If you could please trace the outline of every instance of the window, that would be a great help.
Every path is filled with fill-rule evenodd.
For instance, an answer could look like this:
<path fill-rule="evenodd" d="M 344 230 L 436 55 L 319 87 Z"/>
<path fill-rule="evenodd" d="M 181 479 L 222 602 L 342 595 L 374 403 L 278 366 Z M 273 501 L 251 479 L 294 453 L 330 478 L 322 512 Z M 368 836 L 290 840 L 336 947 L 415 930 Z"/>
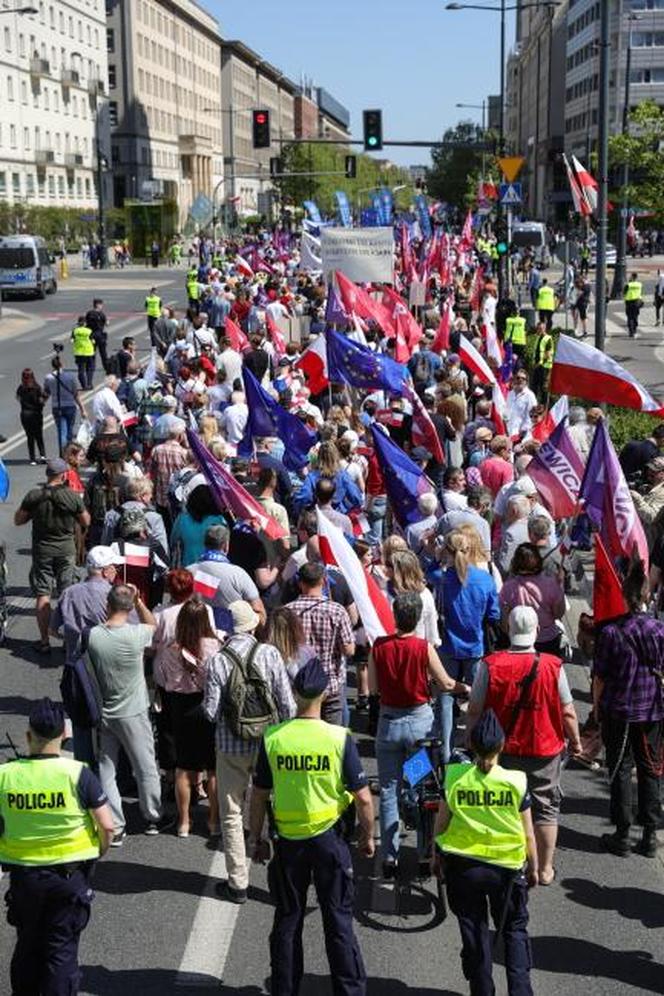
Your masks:
<path fill-rule="evenodd" d="M 4 171 L 0 171 L 0 197 L 6 196 L 7 191 L 6 178 L 6 174 Z"/>
<path fill-rule="evenodd" d="M 91 189 L 90 178 L 86 176 L 85 181 L 85 194 L 86 198 L 90 198 L 91 194 Z"/>
<path fill-rule="evenodd" d="M 5 26 L 4 31 L 4 39 L 5 49 L 7 52 L 11 52 L 11 32 L 9 28 Z"/>
<path fill-rule="evenodd" d="M 65 34 L 65 23 L 64 16 L 63 12 L 59 12 L 59 30 L 61 34 Z"/>
<path fill-rule="evenodd" d="M 21 178 L 19 173 L 12 173 L 12 190 L 14 194 L 20 196 L 21 190 Z"/>
<path fill-rule="evenodd" d="M 78 198 L 82 198 L 82 181 L 80 177 L 76 177 L 76 193 Z"/>
<path fill-rule="evenodd" d="M 108 107 L 109 109 L 109 122 L 111 126 L 118 126 L 118 105 L 117 101 L 109 101 Z"/>
<path fill-rule="evenodd" d="M 25 46 L 25 37 L 23 34 L 19 34 L 18 39 L 18 43 L 19 55 L 24 58 L 26 53 Z"/>
<path fill-rule="evenodd" d="M 109 89 L 115 89 L 117 84 L 116 75 L 116 66 L 113 64 L 108 64 L 108 79 Z"/>
<path fill-rule="evenodd" d="M 21 81 L 21 101 L 25 106 L 28 102 L 28 96 L 27 81 Z"/>
<path fill-rule="evenodd" d="M 112 163 L 116 164 L 120 162 L 120 151 L 118 145 L 111 145 L 111 159 Z"/>
<path fill-rule="evenodd" d="M 15 125 L 11 124 L 10 127 L 10 145 L 12 149 L 17 149 L 17 130 Z"/>
<path fill-rule="evenodd" d="M 45 177 L 43 173 L 39 173 L 38 176 L 38 194 L 40 198 L 45 198 Z"/>
<path fill-rule="evenodd" d="M 48 176 L 48 194 L 50 198 L 55 198 L 55 178 L 52 174 Z"/>
<path fill-rule="evenodd" d="M 58 191 L 58 196 L 61 198 L 65 196 L 65 188 L 64 177 L 60 174 L 57 179 Z"/>
<path fill-rule="evenodd" d="M 35 193 L 35 179 L 33 174 L 27 174 L 26 179 L 26 193 L 27 197 L 34 197 Z"/>
<path fill-rule="evenodd" d="M 44 110 L 50 110 L 50 99 L 49 90 L 45 88 L 43 92 L 44 102 Z"/>
<path fill-rule="evenodd" d="M 109 28 L 107 31 L 107 50 L 110 54 L 115 52 L 115 46 L 114 29 Z"/>
<path fill-rule="evenodd" d="M 14 101 L 14 84 L 13 77 L 9 76 L 7 78 L 7 97 L 9 101 Z"/>
<path fill-rule="evenodd" d="M 76 96 L 73 96 L 72 101 L 72 112 L 73 116 L 78 116 L 78 100 Z"/>
<path fill-rule="evenodd" d="M 52 5 L 49 8 L 49 21 L 50 27 L 53 31 L 56 26 L 55 9 Z"/>
<path fill-rule="evenodd" d="M 25 150 L 30 150 L 30 130 L 28 127 L 24 127 L 23 132 L 23 146 Z"/>
<path fill-rule="evenodd" d="M 55 112 L 59 112 L 59 91 L 56 89 L 54 89 L 53 94 L 53 108 Z"/>
<path fill-rule="evenodd" d="M 69 36 L 73 39 L 74 37 L 74 22 L 73 17 L 69 17 L 68 20 L 68 32 Z"/>

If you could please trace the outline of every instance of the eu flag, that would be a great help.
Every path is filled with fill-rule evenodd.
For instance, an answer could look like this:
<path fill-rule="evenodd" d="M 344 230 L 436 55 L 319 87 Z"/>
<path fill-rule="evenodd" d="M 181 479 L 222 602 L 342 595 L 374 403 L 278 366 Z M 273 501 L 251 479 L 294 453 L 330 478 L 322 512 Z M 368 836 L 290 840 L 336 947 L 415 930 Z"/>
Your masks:
<path fill-rule="evenodd" d="M 402 528 L 413 522 L 418 521 L 421 517 L 417 504 L 419 496 L 424 493 L 433 491 L 432 485 L 424 472 L 382 429 L 372 424 L 371 429 L 375 451 L 383 476 L 386 490 L 394 516 Z"/>
<path fill-rule="evenodd" d="M 346 383 L 357 388 L 369 390 L 384 390 L 399 395 L 403 392 L 408 376 L 407 368 L 384 355 L 373 352 L 368 348 L 329 328 L 326 333 L 328 366 L 328 379 L 333 382 Z"/>
<path fill-rule="evenodd" d="M 287 469 L 297 472 L 307 463 L 309 453 L 318 436 L 308 428 L 299 417 L 287 411 L 262 387 L 254 375 L 245 366 L 243 374 L 246 401 L 249 411 L 249 415 L 243 438 L 240 442 L 238 452 L 242 455 L 249 455 L 251 451 L 251 441 L 253 437 L 277 437 L 284 443 L 285 449 L 283 462 Z"/>

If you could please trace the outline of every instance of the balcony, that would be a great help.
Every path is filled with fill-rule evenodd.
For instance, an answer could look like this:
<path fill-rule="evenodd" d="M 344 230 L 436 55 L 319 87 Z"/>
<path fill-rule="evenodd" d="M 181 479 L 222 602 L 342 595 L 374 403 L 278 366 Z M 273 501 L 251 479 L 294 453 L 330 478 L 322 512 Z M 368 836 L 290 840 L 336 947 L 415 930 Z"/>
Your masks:
<path fill-rule="evenodd" d="M 195 155 L 210 156 L 212 149 L 212 142 L 208 137 L 190 133 L 188 134 L 182 134 L 178 136 L 179 151 L 180 155 Z"/>
<path fill-rule="evenodd" d="M 30 75 L 36 78 L 47 77 L 50 75 L 50 65 L 48 60 L 37 57 L 30 59 Z"/>
<path fill-rule="evenodd" d="M 37 167 L 45 167 L 46 165 L 53 164 L 55 160 L 55 154 L 53 150 L 49 149 L 42 149 L 44 148 L 35 150 L 34 155 Z"/>
<path fill-rule="evenodd" d="M 74 69 L 64 69 L 63 67 L 61 74 L 61 82 L 64 87 L 76 86 L 80 85 L 80 76 L 78 71 Z"/>
<path fill-rule="evenodd" d="M 66 169 L 71 170 L 77 167 L 82 167 L 84 163 L 84 158 L 82 154 L 78 153 L 65 153 L 64 158 L 64 162 Z"/>
<path fill-rule="evenodd" d="M 90 97 L 95 98 L 99 96 L 104 96 L 105 92 L 105 85 L 102 80 L 95 78 L 91 78 L 88 82 L 88 90 Z"/>

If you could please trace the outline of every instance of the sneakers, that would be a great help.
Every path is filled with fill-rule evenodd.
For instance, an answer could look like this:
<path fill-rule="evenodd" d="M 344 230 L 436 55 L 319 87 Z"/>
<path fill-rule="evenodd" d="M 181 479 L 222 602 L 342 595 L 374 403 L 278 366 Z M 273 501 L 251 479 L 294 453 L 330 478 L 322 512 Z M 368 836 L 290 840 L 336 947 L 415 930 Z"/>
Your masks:
<path fill-rule="evenodd" d="M 612 834 L 602 834 L 601 841 L 604 849 L 615 856 L 626 857 L 630 854 L 631 849 L 629 836 L 628 832 L 623 832 L 617 831 Z"/>
<path fill-rule="evenodd" d="M 148 823 L 144 830 L 144 834 L 148 836 L 156 836 L 170 829 L 175 825 L 175 821 L 174 817 L 164 816 L 157 822 Z"/>
<path fill-rule="evenodd" d="M 215 888 L 215 892 L 220 899 L 239 905 L 246 903 L 247 899 L 247 889 L 236 889 L 231 886 L 226 879 L 218 883 Z"/>
<path fill-rule="evenodd" d="M 126 836 L 126 830 L 122 830 L 115 833 L 110 843 L 110 847 L 117 848 L 122 847 L 123 843 Z"/>

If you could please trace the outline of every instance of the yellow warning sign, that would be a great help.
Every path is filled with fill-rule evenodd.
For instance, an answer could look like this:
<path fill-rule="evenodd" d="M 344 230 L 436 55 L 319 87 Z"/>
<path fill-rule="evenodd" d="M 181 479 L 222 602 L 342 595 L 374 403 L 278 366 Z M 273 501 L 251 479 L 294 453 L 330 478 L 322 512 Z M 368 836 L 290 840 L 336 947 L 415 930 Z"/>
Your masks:
<path fill-rule="evenodd" d="M 519 174 L 525 160 L 524 156 L 511 156 L 497 159 L 498 164 L 508 183 L 512 183 Z"/>

